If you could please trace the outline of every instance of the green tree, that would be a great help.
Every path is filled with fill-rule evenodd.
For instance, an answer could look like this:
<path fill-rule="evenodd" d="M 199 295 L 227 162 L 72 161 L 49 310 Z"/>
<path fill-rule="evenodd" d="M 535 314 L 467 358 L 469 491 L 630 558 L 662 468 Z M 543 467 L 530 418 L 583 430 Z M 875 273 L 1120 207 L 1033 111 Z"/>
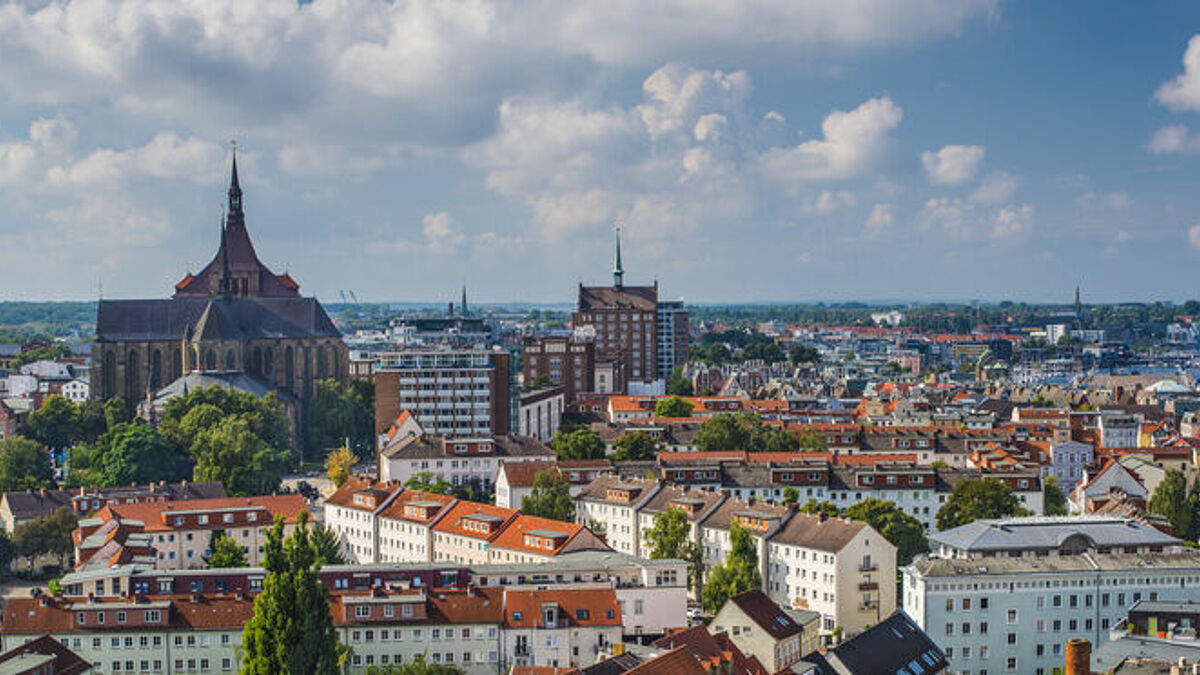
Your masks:
<path fill-rule="evenodd" d="M 784 488 L 782 497 L 784 504 L 793 505 L 798 504 L 800 497 L 800 492 L 795 486 L 788 486 Z"/>
<path fill-rule="evenodd" d="M 69 346 L 61 343 L 54 343 L 49 345 L 37 347 L 22 352 L 14 358 L 11 367 L 14 372 L 18 372 L 22 366 L 41 361 L 52 361 L 71 356 L 71 351 Z"/>
<path fill-rule="evenodd" d="M 211 569 L 226 568 L 235 568 L 246 567 L 248 563 L 245 549 L 227 534 L 219 532 L 214 534 L 210 543 L 211 552 L 207 560 L 207 568 Z"/>
<path fill-rule="evenodd" d="M 1183 473 L 1175 469 L 1169 469 L 1152 494 L 1148 504 L 1148 511 L 1163 516 L 1169 521 L 1176 536 L 1186 536 L 1191 530 L 1191 525 L 1195 502 L 1188 494 L 1187 481 Z"/>
<path fill-rule="evenodd" d="M 623 434 L 614 442 L 615 450 L 613 460 L 620 461 L 651 460 L 657 459 L 657 453 L 661 450 L 661 446 L 654 437 L 644 431 L 636 431 Z"/>
<path fill-rule="evenodd" d="M 235 496 L 269 494 L 277 490 L 281 480 L 291 463 L 291 454 L 285 449 L 280 449 L 270 444 L 255 433 L 253 421 L 246 415 L 239 414 L 223 418 L 218 425 L 202 433 L 195 439 L 192 451 L 196 459 L 194 478 L 197 482 L 213 481 L 222 483 L 228 493 Z"/>
<path fill-rule="evenodd" d="M 817 362 L 820 358 L 818 350 L 813 347 L 802 345 L 795 345 L 788 350 L 788 357 L 790 361 L 797 364 L 804 363 L 812 363 Z"/>
<path fill-rule="evenodd" d="M 1028 511 L 1021 507 L 1018 499 L 1004 482 L 994 479 L 979 478 L 962 480 L 953 488 L 950 496 L 936 514 L 936 523 L 939 530 L 946 530 L 981 519 L 997 519 L 1015 516 L 1028 515 Z"/>
<path fill-rule="evenodd" d="M 796 432 L 796 436 L 799 447 L 808 451 L 824 451 L 828 449 L 827 443 L 825 435 L 814 429 L 808 428 L 802 428 Z"/>
<path fill-rule="evenodd" d="M 541 374 L 532 379 L 530 386 L 531 389 L 541 389 L 554 386 L 554 382 L 546 374 Z"/>
<path fill-rule="evenodd" d="M 731 551 L 723 563 L 712 568 L 701 592 L 702 602 L 706 610 L 716 614 L 729 598 L 743 592 L 761 587 L 762 583 L 755 543 L 749 532 L 735 522 L 730 525 Z"/>
<path fill-rule="evenodd" d="M 355 454 L 348 448 L 344 446 L 326 455 L 325 465 L 327 476 L 336 486 L 341 487 L 349 478 L 357 461 Z"/>
<path fill-rule="evenodd" d="M 370 383 L 354 381 L 344 385 L 335 380 L 328 379 L 317 382 L 307 422 L 307 437 L 308 447 L 317 452 L 342 446 L 349 440 L 349 448 L 360 457 L 368 457 L 374 451 L 374 390 Z"/>
<path fill-rule="evenodd" d="M 815 515 L 822 514 L 831 517 L 835 517 L 841 514 L 839 507 L 835 504 L 829 501 L 819 501 L 811 499 L 801 507 L 798 512 Z"/>
<path fill-rule="evenodd" d="M 117 396 L 106 400 L 103 405 L 103 414 L 105 418 L 105 425 L 106 429 L 112 429 L 117 425 L 124 422 L 129 422 L 133 419 L 127 404 L 122 397 Z"/>
<path fill-rule="evenodd" d="M 696 437 L 696 446 L 703 451 L 734 450 L 749 450 L 754 432 L 754 426 L 745 414 L 736 415 L 727 413 L 722 413 L 713 416 L 702 423 Z"/>
<path fill-rule="evenodd" d="M 260 398 L 245 392 L 225 389 L 215 384 L 209 387 L 193 390 L 184 395 L 172 398 L 164 407 L 159 424 L 160 431 L 182 451 L 188 452 L 198 458 L 196 443 L 217 426 L 220 419 L 234 417 L 242 417 L 252 434 L 278 452 L 291 458 L 293 445 L 291 423 L 274 393 Z M 212 409 L 207 408 L 189 418 L 189 413 L 199 406 L 210 406 L 221 414 L 216 415 Z"/>
<path fill-rule="evenodd" d="M 444 479 L 438 478 L 431 472 L 421 472 L 405 481 L 404 486 L 407 489 L 422 491 L 437 494 L 449 495 L 453 493 L 454 488 L 453 484 Z"/>
<path fill-rule="evenodd" d="M 795 452 L 801 449 L 800 442 L 796 435 L 781 428 L 775 427 L 769 427 L 760 423 L 754 429 L 749 450 L 753 452 L 765 452 L 782 453 Z"/>
<path fill-rule="evenodd" d="M 73 532 L 78 525 L 78 518 L 69 506 L 63 506 L 50 514 L 19 525 L 12 536 L 17 554 L 31 560 L 43 555 L 52 555 L 56 557 L 60 567 L 64 566 L 66 561 L 74 552 Z"/>
<path fill-rule="evenodd" d="M 75 406 L 76 417 L 74 427 L 75 434 L 74 440 L 81 443 L 93 444 L 104 434 L 108 427 L 103 404 L 96 400 L 90 399 Z"/>
<path fill-rule="evenodd" d="M 1046 476 L 1043 481 L 1043 507 L 1045 515 L 1050 516 L 1066 516 L 1068 512 L 1065 496 L 1055 477 L 1051 476 Z"/>
<path fill-rule="evenodd" d="M 651 559 L 676 559 L 688 561 L 689 582 L 694 591 L 699 592 L 703 574 L 703 561 L 702 552 L 691 539 L 691 524 L 686 513 L 680 508 L 670 508 L 655 515 L 652 528 L 646 532 L 646 538 L 651 547 Z"/>
<path fill-rule="evenodd" d="M 123 422 L 108 431 L 99 439 L 95 454 L 90 461 L 91 468 L 102 484 L 111 486 L 141 484 L 163 480 L 173 481 L 186 476 L 186 459 L 178 454 L 170 442 L 156 430 L 139 422 Z"/>
<path fill-rule="evenodd" d="M 846 518 L 866 522 L 897 548 L 897 564 L 906 566 L 918 554 L 927 552 L 929 548 L 923 524 L 913 516 L 902 511 L 891 501 L 870 498 L 856 503 L 846 508 L 843 514 Z"/>
<path fill-rule="evenodd" d="M 692 403 L 684 399 L 677 396 L 670 396 L 658 400 L 655 405 L 654 414 L 655 417 L 673 418 L 683 418 L 690 417 L 694 407 Z"/>
<path fill-rule="evenodd" d="M 0 530 L 0 576 L 6 575 L 11 569 L 12 562 L 18 554 L 17 546 L 7 531 Z"/>
<path fill-rule="evenodd" d="M 0 441 L 0 492 L 36 489 L 53 486 L 53 472 L 48 453 L 36 442 L 20 436 L 11 436 Z"/>
<path fill-rule="evenodd" d="M 44 399 L 42 406 L 30 414 L 26 431 L 30 438 L 49 448 L 64 449 L 68 448 L 76 434 L 77 413 L 75 405 L 63 396 L 58 394 L 52 394 Z"/>
<path fill-rule="evenodd" d="M 668 380 L 666 387 L 666 393 L 675 396 L 692 396 L 694 395 L 692 382 L 683 376 L 683 366 L 676 366 L 673 370 Z"/>
<path fill-rule="evenodd" d="M 316 553 L 317 558 L 321 567 L 329 565 L 341 565 L 346 564 L 346 560 L 339 544 L 338 535 L 327 527 L 317 524 L 311 530 L 310 541 Z"/>
<path fill-rule="evenodd" d="M 596 431 L 588 427 L 581 427 L 571 431 L 565 432 L 562 428 L 557 431 L 551 441 L 551 445 L 559 460 L 576 460 L 603 459 L 605 455 L 605 444 Z"/>
<path fill-rule="evenodd" d="M 243 629 L 244 656 L 241 671 L 242 675 L 337 675 L 346 650 L 338 643 L 325 587 L 318 576 L 319 564 L 307 527 L 307 512 L 302 512 L 296 527 L 285 541 L 283 519 L 278 517 L 268 535 L 264 550 L 264 566 L 268 572 L 262 590 L 255 598 L 253 615 Z"/>
<path fill-rule="evenodd" d="M 570 493 L 569 485 L 556 470 L 539 471 L 535 476 L 530 493 L 522 498 L 520 509 L 524 515 L 538 516 L 566 522 L 574 522 L 575 506 Z"/>

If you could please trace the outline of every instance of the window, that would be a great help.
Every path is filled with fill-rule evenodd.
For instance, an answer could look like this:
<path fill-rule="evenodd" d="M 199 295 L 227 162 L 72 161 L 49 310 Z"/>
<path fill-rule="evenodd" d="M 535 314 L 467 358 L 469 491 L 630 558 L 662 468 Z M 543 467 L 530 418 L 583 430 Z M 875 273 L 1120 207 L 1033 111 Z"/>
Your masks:
<path fill-rule="evenodd" d="M 370 607 L 365 605 L 355 605 L 355 618 L 370 618 Z"/>
<path fill-rule="evenodd" d="M 1013 624 L 1017 623 L 1018 613 L 1016 609 L 1008 609 L 1006 616 L 1006 620 L 1008 624 Z"/>
<path fill-rule="evenodd" d="M 1017 645 L 1017 634 L 1012 632 L 1009 633 L 1007 633 L 1007 638 L 1006 640 L 1008 645 Z"/>

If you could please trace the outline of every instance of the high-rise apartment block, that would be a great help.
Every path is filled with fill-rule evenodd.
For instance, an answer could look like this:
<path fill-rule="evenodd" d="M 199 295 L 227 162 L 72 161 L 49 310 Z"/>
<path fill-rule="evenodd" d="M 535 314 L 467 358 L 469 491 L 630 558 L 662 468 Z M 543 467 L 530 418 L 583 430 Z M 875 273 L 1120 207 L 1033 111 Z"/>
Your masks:
<path fill-rule="evenodd" d="M 457 438 L 509 434 L 511 414 L 509 353 L 499 350 L 468 349 L 464 350 L 415 349 L 381 355 L 374 375 L 376 434 L 383 434 L 404 410 L 414 414 L 423 430 L 434 435 Z"/>

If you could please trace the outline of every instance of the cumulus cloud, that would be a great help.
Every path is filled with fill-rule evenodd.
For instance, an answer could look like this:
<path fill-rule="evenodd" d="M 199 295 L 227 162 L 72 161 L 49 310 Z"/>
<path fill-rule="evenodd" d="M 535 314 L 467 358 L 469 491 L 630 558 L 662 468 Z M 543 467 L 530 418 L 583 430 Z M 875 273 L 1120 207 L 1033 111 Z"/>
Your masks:
<path fill-rule="evenodd" d="M 922 165 L 931 183 L 935 185 L 958 185 L 973 179 L 985 155 L 985 150 L 982 146 L 946 145 L 936 152 L 926 151 L 921 154 Z"/>
<path fill-rule="evenodd" d="M 993 239 L 1012 239 L 1027 234 L 1029 231 L 1033 215 L 1033 206 L 1028 204 L 1011 205 L 1001 208 L 992 218 L 992 228 L 990 234 Z"/>
<path fill-rule="evenodd" d="M 890 203 L 879 203 L 873 207 L 864 224 L 864 232 L 869 236 L 876 236 L 886 231 L 894 224 L 895 220 Z"/>
<path fill-rule="evenodd" d="M 1200 134 L 1192 134 L 1185 124 L 1177 124 L 1160 128 L 1156 131 L 1147 145 L 1147 149 L 1154 154 L 1187 154 L 1200 152 Z"/>
<path fill-rule="evenodd" d="M 946 197 L 935 197 L 926 201 L 919 217 L 919 223 L 924 229 L 941 228 L 944 233 L 957 240 L 970 240 L 980 236 L 987 236 L 995 240 L 1015 240 L 1030 233 L 1034 214 L 1033 206 L 1029 204 L 1010 204 L 998 207 L 993 207 L 965 199 Z"/>
<path fill-rule="evenodd" d="M 1174 110 L 1200 110 L 1200 35 L 1195 35 L 1189 41 L 1183 57 L 1183 72 L 1159 87 L 1155 95 L 1156 99 L 1165 106 Z"/>
<path fill-rule="evenodd" d="M 748 74 L 743 71 L 726 74 L 719 70 L 710 71 L 693 69 L 677 64 L 669 64 L 653 72 L 643 83 L 644 101 L 637 109 L 651 137 L 657 138 L 666 134 L 691 129 L 694 123 L 697 140 L 706 140 L 699 135 L 725 122 L 724 116 L 717 114 L 701 115 L 701 110 L 721 110 L 740 111 L 752 90 Z M 715 117 L 702 124 L 702 116 Z"/>
<path fill-rule="evenodd" d="M 136 204 L 124 196 L 102 193 L 94 193 L 86 196 L 74 204 L 49 210 L 42 215 L 42 219 L 53 226 L 56 235 L 70 241 L 107 249 L 125 246 L 151 246 L 161 243 L 171 231 L 171 222 L 161 209 Z"/>
<path fill-rule="evenodd" d="M 227 151 L 219 144 L 195 137 L 185 138 L 174 132 L 160 132 L 143 146 L 125 150 L 99 149 L 79 160 L 52 168 L 47 175 L 51 183 L 60 185 L 89 186 L 115 183 L 132 177 L 149 177 L 170 180 L 187 180 L 198 183 L 209 183 L 223 179 L 226 171 Z"/>
<path fill-rule="evenodd" d="M 845 190 L 838 191 L 828 190 L 824 190 L 817 196 L 810 209 L 816 213 L 824 215 L 832 213 L 843 208 L 853 206 L 856 201 L 853 193 Z"/>
<path fill-rule="evenodd" d="M 1121 192 L 1098 193 L 1092 192 L 1088 192 L 1081 195 L 1077 200 L 1080 206 L 1086 208 L 1090 208 L 1100 206 L 1112 209 L 1123 209 L 1129 206 L 1131 200 L 1127 193 Z"/>
<path fill-rule="evenodd" d="M 834 111 L 822 123 L 823 138 L 803 142 L 789 148 L 771 148 L 762 157 L 762 166 L 768 176 L 775 180 L 788 183 L 818 180 L 841 180 L 859 176 L 876 164 L 883 149 L 887 134 L 899 125 L 903 115 L 901 108 L 886 97 L 870 99 L 851 111 Z"/>
<path fill-rule="evenodd" d="M 1020 180 L 1018 176 L 1003 171 L 987 173 L 969 197 L 970 202 L 985 204 L 1001 203 L 1010 200 L 1016 191 Z"/>

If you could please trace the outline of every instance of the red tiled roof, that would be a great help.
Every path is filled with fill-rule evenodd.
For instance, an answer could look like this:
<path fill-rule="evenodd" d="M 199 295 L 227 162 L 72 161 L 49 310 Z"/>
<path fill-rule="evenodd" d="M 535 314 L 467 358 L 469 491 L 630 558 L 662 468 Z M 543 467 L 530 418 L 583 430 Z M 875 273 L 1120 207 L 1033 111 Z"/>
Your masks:
<path fill-rule="evenodd" d="M 410 489 L 405 489 L 380 513 L 380 517 L 397 520 L 405 520 L 415 522 L 427 523 L 434 518 L 436 514 L 427 519 L 415 518 L 404 513 L 404 505 L 417 501 L 430 502 L 435 502 L 441 505 L 437 513 L 442 512 L 446 506 L 457 500 L 453 496 Z"/>
<path fill-rule="evenodd" d="M 162 514 L 174 511 L 199 511 L 229 509 L 245 507 L 260 507 L 268 511 L 272 519 L 282 515 L 287 523 L 295 523 L 300 513 L 308 510 L 304 497 L 298 494 L 284 494 L 280 495 L 160 502 L 144 502 L 128 504 L 109 504 L 97 514 L 101 517 L 107 512 L 124 520 L 137 520 L 142 522 L 147 532 L 177 529 L 163 522 Z M 219 527 L 221 523 L 210 523 L 215 527 Z"/>
<path fill-rule="evenodd" d="M 491 540 L 498 536 L 505 524 L 513 519 L 519 512 L 515 510 L 492 505 L 473 502 L 459 501 L 432 527 L 435 531 L 478 539 Z M 481 514 L 502 518 L 503 522 L 486 536 L 481 533 L 464 528 L 461 522 L 464 517 Z"/>
<path fill-rule="evenodd" d="M 520 590 L 506 589 L 504 603 L 504 623 L 507 628 L 534 628 L 542 622 L 541 611 L 543 603 L 555 603 L 560 609 L 560 619 L 570 626 L 622 626 L 620 607 L 613 588 L 590 589 Z"/>
<path fill-rule="evenodd" d="M 510 487 L 532 487 L 536 474 L 547 471 L 555 471 L 558 462 L 551 460 L 549 461 L 536 461 L 502 462 L 500 469 Z"/>
<path fill-rule="evenodd" d="M 490 544 L 490 548 L 499 548 L 522 551 L 543 556 L 555 555 L 585 528 L 582 525 L 522 514 L 518 514 L 514 519 L 507 524 Z M 554 541 L 553 548 L 530 547 L 526 542 L 526 535 L 534 531 L 560 532 L 567 535 L 559 540 L 546 536 L 538 538 Z"/>

